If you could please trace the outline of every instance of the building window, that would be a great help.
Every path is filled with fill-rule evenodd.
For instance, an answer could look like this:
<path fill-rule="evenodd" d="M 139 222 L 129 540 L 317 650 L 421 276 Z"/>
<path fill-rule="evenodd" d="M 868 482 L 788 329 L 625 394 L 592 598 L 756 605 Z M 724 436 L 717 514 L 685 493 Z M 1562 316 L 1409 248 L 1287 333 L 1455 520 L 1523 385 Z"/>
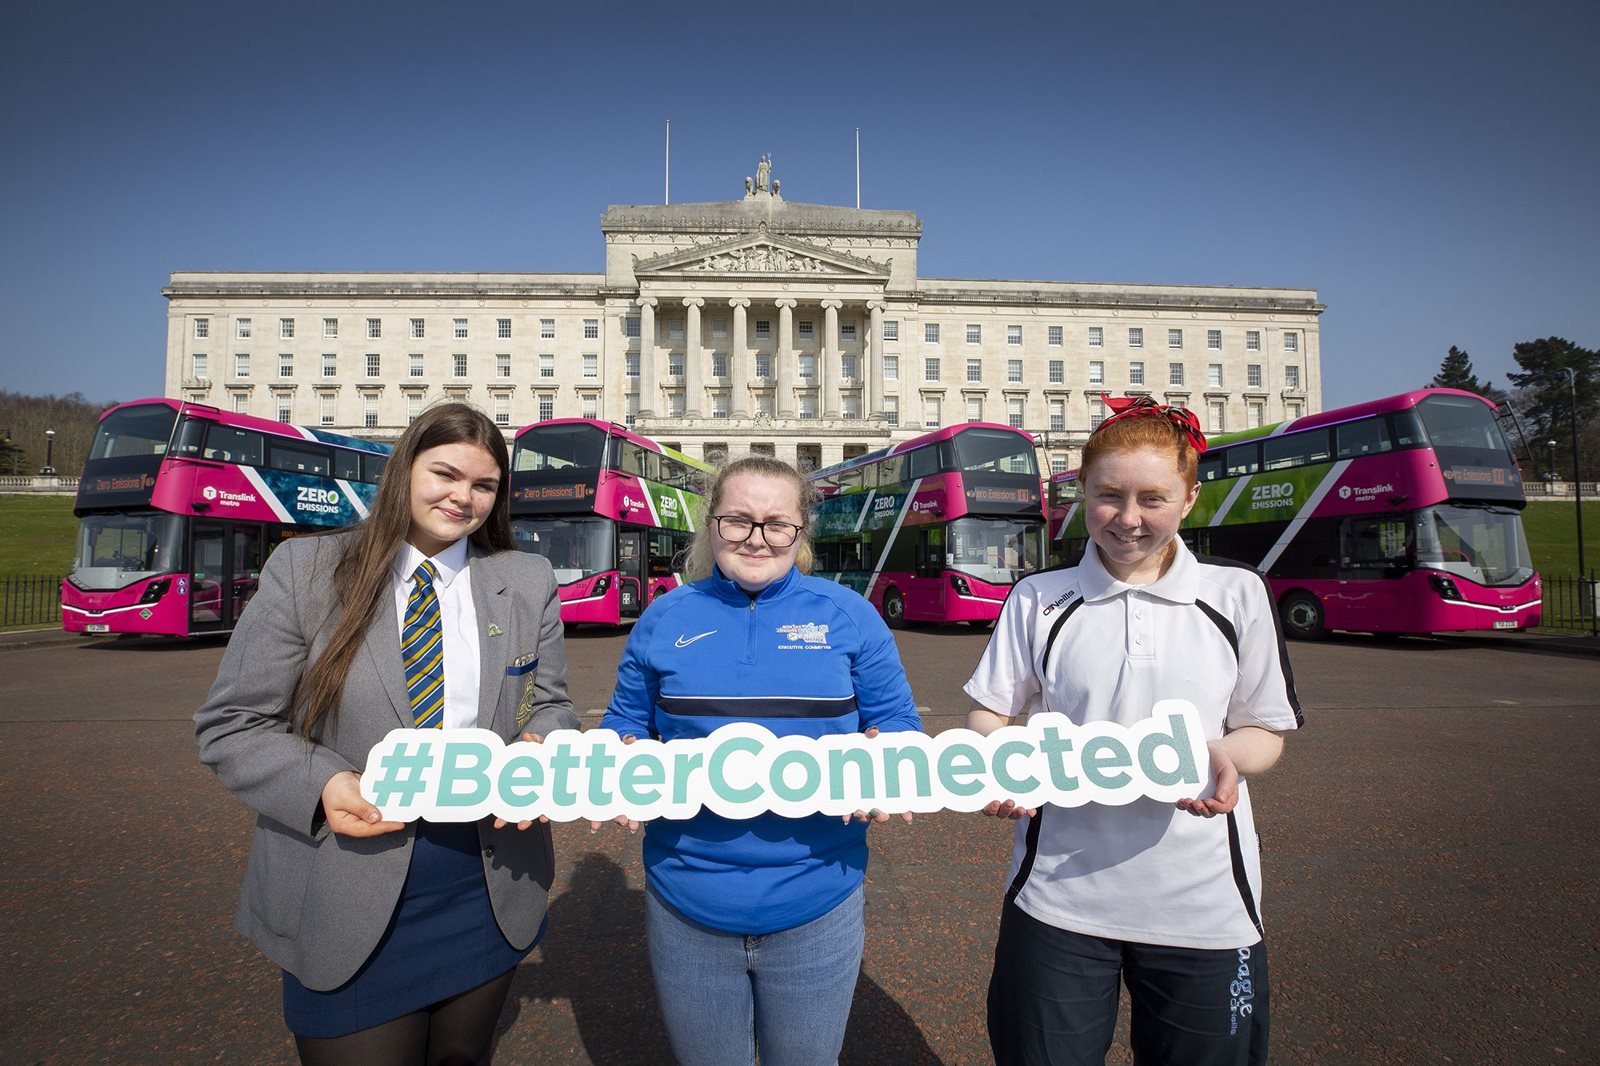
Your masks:
<path fill-rule="evenodd" d="M 771 339 L 771 324 L 770 320 L 764 319 L 757 319 L 755 322 L 755 337 L 759 340 Z"/>
<path fill-rule="evenodd" d="M 636 339 L 641 336 L 641 319 L 637 316 L 627 316 L 623 321 L 625 338 Z"/>
<path fill-rule="evenodd" d="M 924 323 L 924 335 L 925 343 L 932 344 L 938 344 L 940 340 L 940 323 Z"/>
<path fill-rule="evenodd" d="M 1258 428 L 1264 424 L 1265 405 L 1257 400 L 1247 404 L 1247 428 Z"/>
<path fill-rule="evenodd" d="M 193 320 L 193 335 L 195 339 L 207 339 L 209 336 L 209 318 L 198 317 Z"/>
<path fill-rule="evenodd" d="M 685 323 L 683 318 L 672 318 L 667 321 L 667 329 L 669 340 L 680 340 L 684 338 L 685 332 Z"/>
<path fill-rule="evenodd" d="M 283 393 L 276 394 L 276 420 L 283 423 L 289 423 L 292 418 L 292 395 Z"/>
<path fill-rule="evenodd" d="M 894 342 L 898 342 L 898 320 L 889 320 L 885 319 L 882 323 L 882 339 L 885 341 Z"/>
<path fill-rule="evenodd" d="M 496 376 L 500 378 L 511 378 L 511 357 L 509 353 L 497 353 L 495 356 Z"/>
<path fill-rule="evenodd" d="M 725 419 L 729 417 L 729 406 L 728 393 L 723 390 L 713 390 L 711 394 L 711 417 L 715 419 Z"/>
<path fill-rule="evenodd" d="M 729 359 L 726 353 L 717 352 L 712 354 L 711 377 L 716 378 L 727 378 L 729 374 Z"/>
<path fill-rule="evenodd" d="M 1064 360 L 1050 360 L 1048 366 L 1048 380 L 1050 384 L 1059 385 L 1064 384 Z"/>
<path fill-rule="evenodd" d="M 458 353 L 452 356 L 452 376 L 456 378 L 463 378 L 467 377 L 467 358 L 466 354 Z"/>
<path fill-rule="evenodd" d="M 192 377 L 200 381 L 208 380 L 208 358 L 206 354 L 202 353 L 192 354 Z"/>
<path fill-rule="evenodd" d="M 499 318 L 497 321 L 497 339 L 508 339 L 512 337 L 511 324 L 511 319 L 507 318 Z"/>
<path fill-rule="evenodd" d="M 1285 332 L 1283 335 L 1283 350 L 1286 352 L 1299 352 L 1299 334 L 1296 332 Z"/>
<path fill-rule="evenodd" d="M 884 414 L 887 424 L 891 427 L 899 427 L 898 396 L 884 396 Z"/>
<path fill-rule="evenodd" d="M 1144 361 L 1130 361 L 1129 368 L 1129 381 L 1130 385 L 1141 386 L 1145 384 L 1145 372 Z"/>
<path fill-rule="evenodd" d="M 510 426 L 510 395 L 503 393 L 496 393 L 493 397 L 493 418 L 496 425 L 503 426 Z"/>
<path fill-rule="evenodd" d="M 713 340 L 721 340 L 727 338 L 727 322 L 719 318 L 711 321 L 711 335 Z"/>
<path fill-rule="evenodd" d="M 1099 427 L 1105 419 L 1107 411 L 1102 395 L 1092 400 L 1090 404 L 1090 428 L 1091 432 Z"/>
<path fill-rule="evenodd" d="M 295 335 L 295 320 L 292 318 L 280 318 L 280 339 L 293 339 Z"/>
<path fill-rule="evenodd" d="M 467 319 L 463 318 L 455 318 L 453 321 L 453 339 L 467 339 L 469 335 L 468 330 Z"/>
<path fill-rule="evenodd" d="M 639 397 L 631 394 L 625 397 L 625 404 L 624 421 L 626 425 L 634 425 L 637 421 L 639 409 Z"/>
<path fill-rule="evenodd" d="M 816 356 L 811 354 L 799 354 L 798 359 L 798 376 L 801 381 L 810 381 L 815 378 Z"/>
<path fill-rule="evenodd" d="M 1246 351 L 1257 351 L 1261 350 L 1261 335 L 1259 331 L 1255 330 L 1250 330 L 1246 332 Z"/>
<path fill-rule="evenodd" d="M 1054 432 L 1065 432 L 1065 402 L 1058 400 L 1054 400 L 1049 402 L 1049 429 Z"/>
<path fill-rule="evenodd" d="M 425 397 L 420 393 L 412 393 L 407 395 L 407 416 L 408 422 L 414 422 L 420 415 L 424 407 Z"/>
<path fill-rule="evenodd" d="M 1223 388 L 1223 366 L 1219 363 L 1209 363 L 1207 371 L 1207 385 L 1211 388 Z"/>
<path fill-rule="evenodd" d="M 773 378 L 773 360 L 770 353 L 758 353 L 755 357 L 755 378 L 769 380 Z"/>
<path fill-rule="evenodd" d="M 365 362 L 366 376 L 369 378 L 376 378 L 380 376 L 381 370 L 381 359 L 379 354 L 368 353 L 365 357 Z"/>
<path fill-rule="evenodd" d="M 581 397 L 581 407 L 580 409 L 581 417 L 588 419 L 596 419 L 598 416 L 598 397 L 593 394 L 586 394 Z"/>
<path fill-rule="evenodd" d="M 630 352 L 625 354 L 625 377 L 636 379 L 641 376 L 641 355 L 637 352 Z"/>
<path fill-rule="evenodd" d="M 798 418 L 805 420 L 811 420 L 817 418 L 817 404 L 816 397 L 811 394 L 804 394 L 799 397 L 798 409 Z"/>
<path fill-rule="evenodd" d="M 1285 377 L 1285 388 L 1291 390 L 1299 390 L 1301 386 L 1300 383 L 1300 367 L 1297 365 L 1286 365 L 1284 369 Z"/>
<path fill-rule="evenodd" d="M 583 339 L 599 339 L 599 319 L 583 319 Z"/>
<path fill-rule="evenodd" d="M 967 422 L 981 422 L 983 419 L 983 399 L 980 397 L 968 397 L 966 401 L 967 413 Z"/>
<path fill-rule="evenodd" d="M 412 378 L 420 378 L 424 377 L 424 358 L 422 354 L 418 353 L 412 353 L 408 355 L 408 376 Z"/>
<path fill-rule="evenodd" d="M 924 362 L 924 381 L 936 381 L 940 380 L 940 357 L 925 357 Z"/>
<path fill-rule="evenodd" d="M 1290 419 L 1297 419 L 1301 417 L 1303 413 L 1302 405 L 1298 402 L 1290 402 L 1285 405 L 1285 409 L 1286 417 Z"/>
<path fill-rule="evenodd" d="M 319 398 L 319 420 L 321 425 L 326 426 L 334 425 L 335 419 L 335 397 L 330 394 L 321 394 Z"/>
<path fill-rule="evenodd" d="M 1088 367 L 1088 382 L 1091 384 L 1105 384 L 1104 362 L 1099 360 L 1094 360 L 1089 362 Z"/>
<path fill-rule="evenodd" d="M 848 342 L 853 343 L 857 338 L 857 328 L 855 323 L 841 323 L 839 327 L 839 340 L 841 344 Z"/>
<path fill-rule="evenodd" d="M 235 392 L 232 397 L 233 403 L 233 412 L 241 414 L 248 413 L 248 393 L 244 392 Z"/>
<path fill-rule="evenodd" d="M 363 396 L 363 427 L 369 429 L 376 428 L 379 423 L 378 398 L 371 394 Z"/>
<path fill-rule="evenodd" d="M 970 358 L 965 361 L 965 380 L 968 382 L 981 382 L 982 378 L 982 365 L 980 359 Z"/>
<path fill-rule="evenodd" d="M 294 375 L 294 360 L 292 354 L 279 354 L 279 360 L 278 373 L 280 378 L 292 378 Z"/>
<path fill-rule="evenodd" d="M 1169 363 L 1169 386 L 1183 386 L 1185 383 L 1185 375 L 1184 364 L 1176 362 Z"/>
<path fill-rule="evenodd" d="M 1206 433 L 1220 433 L 1225 431 L 1225 401 L 1216 400 L 1207 402 L 1207 415 L 1208 413 Z"/>
<path fill-rule="evenodd" d="M 413 339 L 423 339 L 425 336 L 425 320 L 421 318 L 410 318 L 410 337 Z"/>
<path fill-rule="evenodd" d="M 1098 348 L 1103 346 L 1103 328 L 1097 326 L 1088 328 L 1088 347 Z"/>
<path fill-rule="evenodd" d="M 1051 473 L 1054 474 L 1064 473 L 1068 468 L 1068 460 L 1065 455 L 1053 454 L 1050 459 Z"/>
<path fill-rule="evenodd" d="M 587 353 L 582 356 L 582 374 L 584 379 L 593 380 L 598 380 L 598 355 L 595 353 Z"/>
<path fill-rule="evenodd" d="M 1247 365 L 1247 388 L 1260 389 L 1262 386 L 1262 368 L 1261 364 L 1252 363 Z"/>
<path fill-rule="evenodd" d="M 841 419 L 846 420 L 859 420 L 861 416 L 861 405 L 860 394 L 856 392 L 846 392 L 841 395 Z"/>
<path fill-rule="evenodd" d="M 235 378 L 248 378 L 250 375 L 249 355 L 246 353 L 238 353 L 235 357 Z"/>
<path fill-rule="evenodd" d="M 554 355 L 546 353 L 538 355 L 538 376 L 542 379 L 553 379 L 555 376 Z"/>
<path fill-rule="evenodd" d="M 1142 327 L 1130 327 L 1128 330 L 1128 346 L 1131 348 L 1142 348 L 1143 344 L 1143 331 Z"/>
<path fill-rule="evenodd" d="M 1207 348 L 1214 351 L 1222 349 L 1221 338 L 1222 334 L 1220 329 L 1209 329 L 1207 332 Z"/>
<path fill-rule="evenodd" d="M 377 318 L 366 318 L 366 333 L 368 339 L 381 339 L 382 335 L 382 326 L 381 319 Z"/>
<path fill-rule="evenodd" d="M 898 381 L 898 356 L 894 355 L 884 355 L 882 358 L 882 379 L 885 381 Z"/>
<path fill-rule="evenodd" d="M 770 417 L 774 414 L 773 397 L 772 392 L 764 391 L 756 394 L 756 414 L 763 416 Z"/>
<path fill-rule="evenodd" d="M 1021 383 L 1023 380 L 1023 361 L 1020 359 L 1011 359 L 1007 361 L 1007 379 L 1008 383 Z"/>
<path fill-rule="evenodd" d="M 923 418 L 924 428 L 938 428 L 941 424 L 941 399 L 937 396 L 924 396 L 923 401 Z"/>
<path fill-rule="evenodd" d="M 848 381 L 859 381 L 859 363 L 858 356 L 854 354 L 841 354 L 841 379 Z"/>
<path fill-rule="evenodd" d="M 1169 349 L 1183 349 L 1183 331 L 1180 329 L 1168 329 L 1168 345 Z"/>
<path fill-rule="evenodd" d="M 538 420 L 547 421 L 554 417 L 554 393 L 540 393 L 538 397 Z"/>
<path fill-rule="evenodd" d="M 1047 330 L 1047 343 L 1051 346 L 1063 346 L 1063 327 L 1059 325 L 1050 325 Z"/>
<path fill-rule="evenodd" d="M 239 339 L 247 339 L 251 337 L 252 331 L 252 322 L 250 318 L 240 318 L 236 320 L 236 337 Z"/>
<path fill-rule="evenodd" d="M 1020 346 L 1022 343 L 1022 327 L 1019 325 L 1007 325 L 1007 342 L 1008 346 Z"/>
<path fill-rule="evenodd" d="M 809 340 L 813 338 L 814 334 L 814 322 L 811 320 L 799 320 L 796 324 L 797 337 L 802 339 Z"/>
<path fill-rule="evenodd" d="M 965 326 L 965 342 L 970 345 L 981 344 L 982 332 L 980 324 L 970 323 Z"/>
<path fill-rule="evenodd" d="M 1024 422 L 1024 400 L 1020 397 L 1009 397 L 1008 402 L 1008 423 L 1011 428 L 1022 429 Z"/>
<path fill-rule="evenodd" d="M 675 378 L 681 378 L 685 376 L 685 353 L 669 353 L 668 357 L 667 376 Z"/>

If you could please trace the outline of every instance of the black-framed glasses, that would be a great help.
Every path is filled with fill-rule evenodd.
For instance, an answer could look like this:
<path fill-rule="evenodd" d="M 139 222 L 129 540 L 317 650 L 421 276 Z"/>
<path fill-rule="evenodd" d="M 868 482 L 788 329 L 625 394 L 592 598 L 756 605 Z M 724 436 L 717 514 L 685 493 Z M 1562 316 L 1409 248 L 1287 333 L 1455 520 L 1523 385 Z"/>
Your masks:
<path fill-rule="evenodd" d="M 731 543 L 742 543 L 748 540 L 756 529 L 761 529 L 765 544 L 777 548 L 788 547 L 794 543 L 804 527 L 788 522 L 772 520 L 761 522 L 740 515 L 718 515 L 711 516 L 716 525 L 719 536 Z"/>

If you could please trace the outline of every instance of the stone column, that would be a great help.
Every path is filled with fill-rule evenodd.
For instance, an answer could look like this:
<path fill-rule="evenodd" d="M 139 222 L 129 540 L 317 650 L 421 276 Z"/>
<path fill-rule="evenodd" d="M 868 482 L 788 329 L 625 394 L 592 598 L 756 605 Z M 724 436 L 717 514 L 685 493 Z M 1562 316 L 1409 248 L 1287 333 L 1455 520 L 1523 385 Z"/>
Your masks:
<path fill-rule="evenodd" d="M 659 399 L 659 388 L 657 383 L 656 332 L 654 312 L 658 302 L 655 297 L 643 297 L 638 300 L 640 308 L 640 344 L 639 419 L 655 418 L 655 406 Z"/>
<path fill-rule="evenodd" d="M 733 312 L 732 344 L 730 353 L 731 417 L 738 419 L 747 418 L 749 413 L 750 376 L 750 356 L 747 345 L 747 311 L 751 301 L 746 298 L 733 298 L 728 301 Z"/>
<path fill-rule="evenodd" d="M 839 400 L 837 384 L 839 310 L 843 303 L 835 298 L 821 301 L 825 313 L 823 341 L 818 360 L 816 379 L 821 417 L 827 419 L 837 419 L 839 415 Z"/>
<path fill-rule="evenodd" d="M 881 420 L 883 416 L 883 384 L 881 367 L 883 362 L 883 318 L 885 307 L 882 301 L 869 301 L 867 305 L 869 311 L 868 338 L 862 349 L 862 372 L 865 383 L 864 397 L 865 417 L 874 420 Z"/>
<path fill-rule="evenodd" d="M 682 300 L 686 310 L 685 339 L 685 418 L 701 418 L 701 406 L 704 396 L 700 310 L 705 301 L 700 297 L 687 297 Z"/>
<path fill-rule="evenodd" d="M 776 348 L 776 372 L 778 417 L 788 419 L 795 418 L 794 390 L 796 383 L 793 343 L 793 310 L 796 305 L 796 300 L 787 298 L 775 301 L 779 311 L 779 324 Z"/>

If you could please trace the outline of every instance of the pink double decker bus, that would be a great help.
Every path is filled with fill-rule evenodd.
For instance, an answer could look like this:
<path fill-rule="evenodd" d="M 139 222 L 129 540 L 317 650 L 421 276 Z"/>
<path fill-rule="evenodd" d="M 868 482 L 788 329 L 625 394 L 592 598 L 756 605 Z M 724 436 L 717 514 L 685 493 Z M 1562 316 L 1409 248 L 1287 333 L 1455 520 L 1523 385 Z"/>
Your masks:
<path fill-rule="evenodd" d="M 682 583 L 678 555 L 687 546 L 712 467 L 614 424 L 590 419 L 550 419 L 520 429 L 513 449 L 511 511 L 513 532 L 519 548 L 548 558 L 560 583 L 562 622 L 616 625 L 638 616 L 654 597 Z"/>
<path fill-rule="evenodd" d="M 1287 634 L 1313 640 L 1332 630 L 1403 634 L 1534 627 L 1541 619 L 1541 590 L 1522 528 L 1523 493 L 1519 468 L 1498 424 L 1495 405 L 1475 394 L 1447 389 L 1426 389 L 1213 438 L 1199 466 L 1200 496 L 1181 533 L 1195 552 L 1245 562 L 1267 575 Z M 1053 558 L 1073 562 L 1083 553 L 1087 536 L 1075 470 L 1052 478 L 1050 505 Z"/>
<path fill-rule="evenodd" d="M 1034 439 L 1029 433 L 1003 425 L 975 422 L 944 428 L 811 474 L 821 498 L 813 517 L 814 573 L 853 587 L 875 605 L 891 628 L 910 622 L 991 624 L 1015 581 L 1040 568 L 1044 545 L 1044 517 Z"/>
<path fill-rule="evenodd" d="M 102 413 L 73 507 L 80 524 L 71 571 L 61 586 L 63 627 L 76 632 L 187 636 L 230 631 L 255 590 L 264 559 L 280 541 L 298 532 L 351 525 L 367 515 L 389 452 L 387 446 L 172 399 L 158 398 L 120 404 Z"/>

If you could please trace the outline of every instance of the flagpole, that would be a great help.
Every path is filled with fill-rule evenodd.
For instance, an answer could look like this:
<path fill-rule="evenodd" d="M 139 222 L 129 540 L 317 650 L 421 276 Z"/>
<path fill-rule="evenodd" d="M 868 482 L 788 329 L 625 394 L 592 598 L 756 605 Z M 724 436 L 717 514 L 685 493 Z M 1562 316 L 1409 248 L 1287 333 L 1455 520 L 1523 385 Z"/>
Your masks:
<path fill-rule="evenodd" d="M 665 159 L 664 178 L 664 204 L 670 205 L 670 119 L 666 119 Z"/>
<path fill-rule="evenodd" d="M 856 150 L 855 170 L 856 192 L 856 208 L 859 210 L 861 206 L 860 189 L 860 131 L 858 126 L 855 130 Z"/>

